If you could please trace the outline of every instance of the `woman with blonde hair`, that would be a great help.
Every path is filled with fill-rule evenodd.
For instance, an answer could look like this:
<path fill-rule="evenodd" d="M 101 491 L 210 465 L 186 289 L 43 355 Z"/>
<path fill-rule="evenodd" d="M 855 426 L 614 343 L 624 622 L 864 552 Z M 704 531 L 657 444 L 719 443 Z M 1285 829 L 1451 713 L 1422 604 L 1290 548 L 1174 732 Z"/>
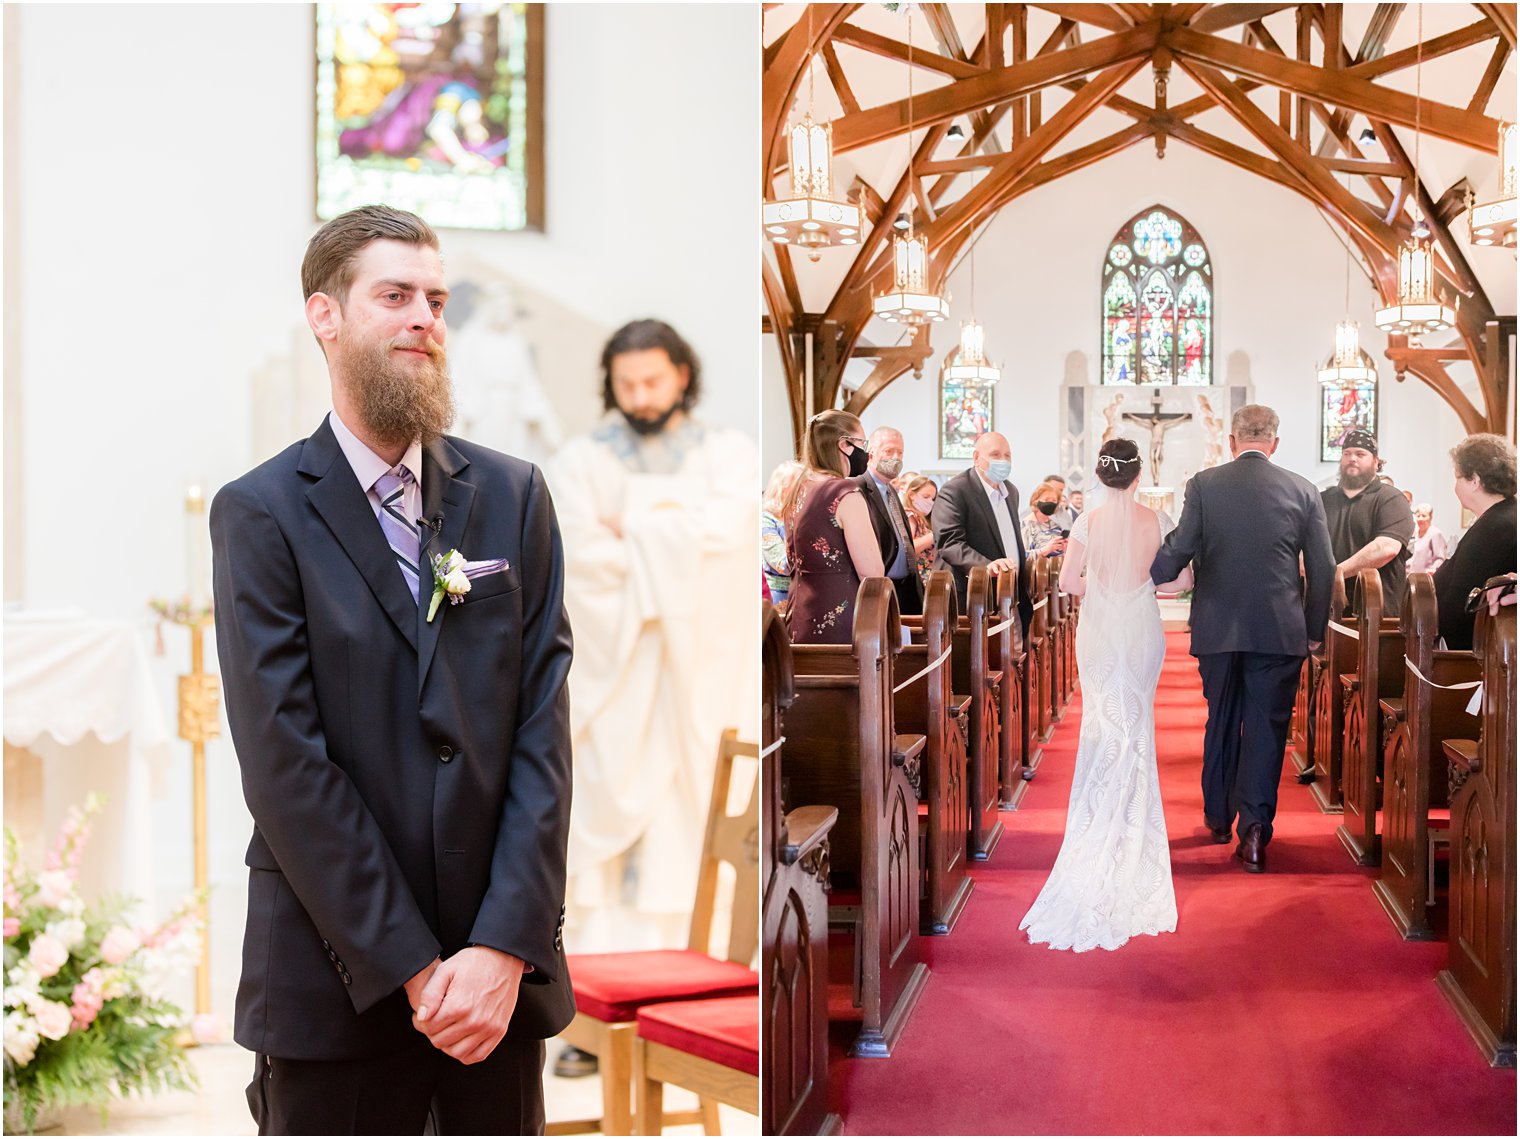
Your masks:
<path fill-rule="evenodd" d="M 929 573 L 938 566 L 939 559 L 938 550 L 929 516 L 937 496 L 937 487 L 933 480 L 925 476 L 916 474 L 906 480 L 902 488 L 901 499 L 909 521 L 916 568 L 926 587 Z"/>
<path fill-rule="evenodd" d="M 786 548 L 786 529 L 782 517 L 784 501 L 804 472 L 803 464 L 789 458 L 777 466 L 770 477 L 764 494 L 761 527 L 762 570 L 771 601 L 778 606 L 788 600 L 791 582 L 791 567 Z"/>
<path fill-rule="evenodd" d="M 1022 526 L 1024 544 L 1030 556 L 1054 557 L 1066 550 L 1066 534 L 1059 520 L 1054 517 L 1059 509 L 1064 492 L 1064 485 L 1056 480 L 1048 479 L 1040 483 L 1030 495 L 1028 515 Z"/>
<path fill-rule="evenodd" d="M 833 408 L 812 417 L 803 442 L 803 472 L 782 502 L 792 580 L 788 623 L 793 643 L 849 643 L 852 638 L 854 605 L 861 580 L 885 574 L 880 549 L 860 485 L 853 480 L 866 471 L 867 443 L 859 418 Z"/>

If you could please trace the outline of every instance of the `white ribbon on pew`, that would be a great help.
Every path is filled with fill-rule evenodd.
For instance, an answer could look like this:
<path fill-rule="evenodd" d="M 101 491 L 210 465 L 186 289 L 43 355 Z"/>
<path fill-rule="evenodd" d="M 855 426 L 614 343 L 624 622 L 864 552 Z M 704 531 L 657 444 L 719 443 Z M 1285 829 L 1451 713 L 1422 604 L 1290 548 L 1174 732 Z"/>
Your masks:
<path fill-rule="evenodd" d="M 1479 715 L 1482 707 L 1483 685 L 1482 681 L 1465 682 L 1453 685 L 1443 685 L 1435 683 L 1424 676 L 1406 655 L 1405 662 L 1407 667 L 1418 679 L 1431 688 L 1454 691 L 1476 689 L 1473 696 L 1465 710 L 1467 714 L 1475 716 Z"/>
<path fill-rule="evenodd" d="M 917 680 L 927 675 L 940 667 L 951 655 L 951 649 L 946 649 L 942 655 L 917 673 L 895 686 L 893 690 L 894 694 L 898 693 Z"/>
<path fill-rule="evenodd" d="M 1049 599 L 1048 597 L 1043 597 L 1032 606 L 1032 611 L 1037 611 L 1048 603 Z"/>
<path fill-rule="evenodd" d="M 781 748 L 785 742 L 786 738 L 784 735 L 779 737 L 771 744 L 762 749 L 757 758 L 761 759 L 775 752 Z"/>
<path fill-rule="evenodd" d="M 1010 628 L 1016 618 L 1012 616 L 1000 623 L 987 630 L 987 636 L 993 636 L 997 635 Z"/>

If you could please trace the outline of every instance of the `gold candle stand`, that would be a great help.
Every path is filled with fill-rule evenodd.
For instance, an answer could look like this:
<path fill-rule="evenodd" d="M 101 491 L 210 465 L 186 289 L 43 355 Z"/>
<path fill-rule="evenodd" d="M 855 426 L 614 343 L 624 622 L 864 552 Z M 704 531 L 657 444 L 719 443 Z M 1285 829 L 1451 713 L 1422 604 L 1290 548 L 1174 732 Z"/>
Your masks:
<path fill-rule="evenodd" d="M 204 658 L 204 633 L 214 623 L 209 607 L 194 610 L 188 602 L 171 606 L 155 602 L 153 607 L 162 619 L 186 628 L 190 636 L 191 661 L 189 674 L 179 676 L 178 697 L 178 736 L 191 743 L 194 881 L 196 894 L 203 899 L 200 960 L 196 971 L 196 1014 L 203 1015 L 211 1012 L 210 942 L 206 773 L 206 742 L 220 736 L 220 684 L 218 676 L 206 672 Z"/>

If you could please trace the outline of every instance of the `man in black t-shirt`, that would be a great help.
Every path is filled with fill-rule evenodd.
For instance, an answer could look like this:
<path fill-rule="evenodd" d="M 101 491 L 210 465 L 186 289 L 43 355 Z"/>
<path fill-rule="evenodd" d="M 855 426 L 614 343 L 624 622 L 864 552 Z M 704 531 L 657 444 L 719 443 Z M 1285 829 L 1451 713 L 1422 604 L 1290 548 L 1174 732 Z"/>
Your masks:
<path fill-rule="evenodd" d="M 1400 612 L 1411 543 L 1415 530 L 1411 505 L 1399 490 L 1378 480 L 1377 440 L 1368 431 L 1354 430 L 1347 434 L 1342 445 L 1338 485 L 1321 492 L 1333 552 L 1346 585 L 1348 598 L 1352 598 L 1360 570 L 1370 568 L 1377 569 L 1381 580 L 1384 615 L 1396 617 Z"/>

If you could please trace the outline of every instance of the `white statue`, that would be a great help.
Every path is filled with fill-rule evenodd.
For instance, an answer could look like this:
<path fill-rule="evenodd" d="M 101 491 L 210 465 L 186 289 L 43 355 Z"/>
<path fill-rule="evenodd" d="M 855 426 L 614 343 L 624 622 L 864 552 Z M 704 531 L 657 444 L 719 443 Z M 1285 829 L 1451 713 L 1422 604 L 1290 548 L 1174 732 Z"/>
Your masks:
<path fill-rule="evenodd" d="M 495 284 L 484 291 L 478 310 L 461 328 L 452 332 L 449 343 L 450 369 L 454 382 L 457 413 L 455 430 L 460 436 L 542 466 L 563 441 L 558 418 L 540 383 L 530 344 L 517 326 L 521 314 L 511 290 Z"/>

